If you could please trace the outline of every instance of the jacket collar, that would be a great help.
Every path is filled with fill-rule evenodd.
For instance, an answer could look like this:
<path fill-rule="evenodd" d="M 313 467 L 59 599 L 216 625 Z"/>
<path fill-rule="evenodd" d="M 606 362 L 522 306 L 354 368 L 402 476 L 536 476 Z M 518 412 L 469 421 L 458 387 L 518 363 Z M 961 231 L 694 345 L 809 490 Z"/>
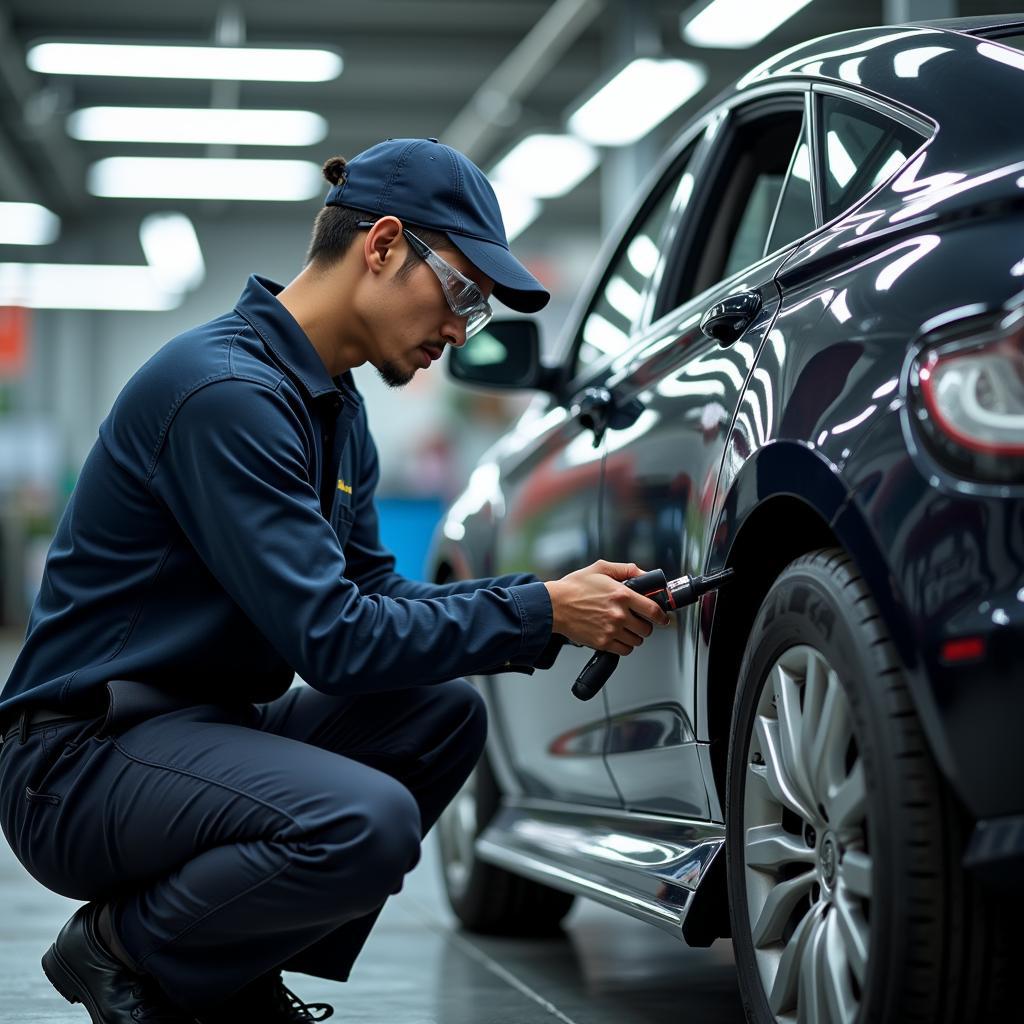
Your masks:
<path fill-rule="evenodd" d="M 350 372 L 331 378 L 320 356 L 305 333 L 277 297 L 284 286 L 253 273 L 235 306 L 235 311 L 249 323 L 276 357 L 311 398 L 317 400 L 328 397 L 336 401 L 339 397 L 357 405 L 361 402 Z"/>

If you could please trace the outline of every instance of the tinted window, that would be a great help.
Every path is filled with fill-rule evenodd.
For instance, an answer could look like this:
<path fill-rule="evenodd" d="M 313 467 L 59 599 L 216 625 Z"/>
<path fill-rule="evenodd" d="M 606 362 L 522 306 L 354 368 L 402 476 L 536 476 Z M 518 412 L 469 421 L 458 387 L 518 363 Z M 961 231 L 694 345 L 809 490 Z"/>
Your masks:
<path fill-rule="evenodd" d="M 731 244 L 722 276 L 727 277 L 746 266 L 750 265 L 761 259 L 781 190 L 783 174 L 761 173 L 754 179 Z"/>
<path fill-rule="evenodd" d="M 808 172 L 805 180 L 794 180 L 793 170 L 803 173 L 805 157 L 798 159 L 801 145 L 805 151 L 802 100 L 794 100 L 794 109 L 741 119 L 726 140 L 718 171 L 713 172 L 713 187 L 703 205 L 706 215 L 691 243 L 692 251 L 674 301 L 680 303 L 759 260 L 768 251 L 808 231 L 815 225 Z"/>
<path fill-rule="evenodd" d="M 692 190 L 692 176 L 678 171 L 663 186 L 663 192 L 651 208 L 642 216 L 621 248 L 584 320 L 579 336 L 575 369 L 576 373 L 612 354 L 622 351 L 627 345 L 632 335 L 642 326 L 650 295 L 657 287 L 664 264 L 663 232 L 670 213 L 682 209 Z"/>
<path fill-rule="evenodd" d="M 794 151 L 784 189 L 775 213 L 775 220 L 764 253 L 770 253 L 812 231 L 815 226 L 812 195 L 810 149 L 805 125 L 805 130 L 798 145 Z"/>
<path fill-rule="evenodd" d="M 828 221 L 851 206 L 874 187 L 892 176 L 922 142 L 922 137 L 916 131 L 866 107 L 844 99 L 825 97 L 822 104 L 822 127 L 824 180 L 824 215 Z"/>

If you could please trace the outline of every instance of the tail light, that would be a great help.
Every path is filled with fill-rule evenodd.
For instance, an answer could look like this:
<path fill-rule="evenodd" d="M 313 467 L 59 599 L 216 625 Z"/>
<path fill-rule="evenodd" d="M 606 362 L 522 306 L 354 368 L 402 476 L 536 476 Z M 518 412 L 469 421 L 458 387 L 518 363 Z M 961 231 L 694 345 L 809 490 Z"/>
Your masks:
<path fill-rule="evenodd" d="M 993 324 L 966 329 L 922 349 L 909 376 L 912 406 L 927 444 L 935 457 L 957 474 L 972 480 L 1001 483 L 1024 483 L 1024 309 L 1018 310 Z"/>

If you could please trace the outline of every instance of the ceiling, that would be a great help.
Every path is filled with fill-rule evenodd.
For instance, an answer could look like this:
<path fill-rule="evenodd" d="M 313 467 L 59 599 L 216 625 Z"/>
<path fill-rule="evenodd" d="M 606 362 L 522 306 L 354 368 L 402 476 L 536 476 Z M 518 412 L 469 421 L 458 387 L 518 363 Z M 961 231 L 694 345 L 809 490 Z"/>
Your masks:
<path fill-rule="evenodd" d="M 575 103 L 632 53 L 656 51 L 707 62 L 710 80 L 701 94 L 652 133 L 650 144 L 660 146 L 712 95 L 766 56 L 810 37 L 883 21 L 882 0 L 815 0 L 757 47 L 740 50 L 700 50 L 681 42 L 679 17 L 691 4 L 636 0 L 371 0 L 243 0 L 218 6 L 205 0 L 154 3 L 143 0 L 0 0 L 0 199 L 42 202 L 68 221 L 88 226 L 112 215 L 176 207 L 208 217 L 251 217 L 253 203 L 98 199 L 88 195 L 83 184 L 89 164 L 105 156 L 125 155 L 289 157 L 320 161 L 334 154 L 350 156 L 384 137 L 436 136 L 467 151 L 486 170 L 522 136 L 536 130 L 560 130 Z M 239 38 L 250 44 L 327 46 L 339 50 L 346 64 L 340 78 L 326 83 L 222 83 L 39 75 L 25 68 L 26 46 L 41 39 L 210 43 L 222 39 Z M 329 120 L 329 137 L 313 148 L 241 147 L 232 152 L 222 148 L 77 142 L 63 128 L 70 111 L 89 105 L 236 106 L 244 108 L 297 108 L 317 111 Z M 569 195 L 551 202 L 547 220 L 569 227 L 598 223 L 600 175 L 595 174 Z M 997 13 L 1011 6 L 960 0 L 959 14 Z M 295 203 L 261 203 L 261 215 L 294 216 Z"/>

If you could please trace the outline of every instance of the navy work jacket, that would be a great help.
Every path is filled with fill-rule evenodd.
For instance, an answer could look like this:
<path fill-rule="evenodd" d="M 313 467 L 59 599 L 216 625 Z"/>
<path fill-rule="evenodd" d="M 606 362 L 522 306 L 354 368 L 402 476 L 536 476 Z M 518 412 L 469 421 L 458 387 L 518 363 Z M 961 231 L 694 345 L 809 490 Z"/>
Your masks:
<path fill-rule="evenodd" d="M 438 585 L 410 581 L 394 572 L 394 557 L 381 545 L 374 502 L 379 462 L 361 398 L 349 373 L 332 379 L 305 333 L 276 297 L 282 286 L 253 275 L 233 311 L 168 341 L 126 384 L 103 423 L 52 542 L 22 650 L 0 697 L 0 717 L 24 702 L 61 710 L 100 702 L 110 679 L 138 680 L 205 703 L 264 702 L 285 693 L 296 672 L 317 690 L 336 695 L 435 683 L 462 675 L 549 664 L 556 647 L 546 586 L 528 574 Z"/>

